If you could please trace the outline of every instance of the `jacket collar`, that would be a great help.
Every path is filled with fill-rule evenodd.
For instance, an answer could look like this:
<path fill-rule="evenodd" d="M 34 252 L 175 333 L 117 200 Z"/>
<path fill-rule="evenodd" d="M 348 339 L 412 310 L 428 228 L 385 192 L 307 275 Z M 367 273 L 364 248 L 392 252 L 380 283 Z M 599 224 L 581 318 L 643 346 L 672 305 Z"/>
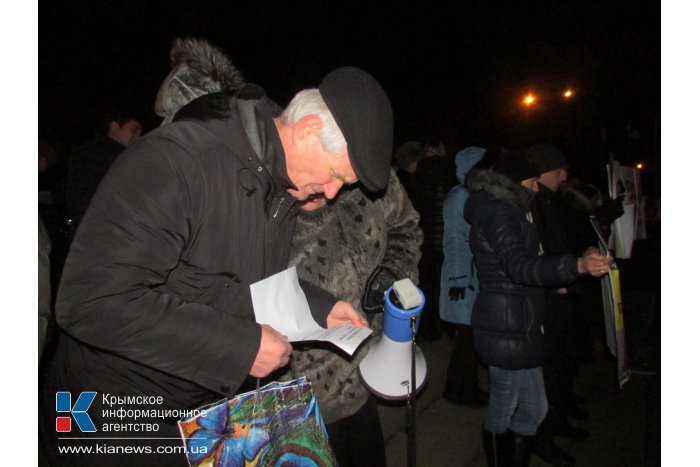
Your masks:
<path fill-rule="evenodd" d="M 547 200 L 551 200 L 556 196 L 556 192 L 554 192 L 551 190 L 545 185 L 541 183 L 537 182 L 539 187 L 538 196 L 539 196 Z"/>

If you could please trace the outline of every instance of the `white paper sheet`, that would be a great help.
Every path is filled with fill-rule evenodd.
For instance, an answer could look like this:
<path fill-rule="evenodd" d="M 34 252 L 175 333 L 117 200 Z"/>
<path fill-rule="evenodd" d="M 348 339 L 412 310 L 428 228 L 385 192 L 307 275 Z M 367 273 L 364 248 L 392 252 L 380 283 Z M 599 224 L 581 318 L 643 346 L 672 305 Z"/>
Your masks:
<path fill-rule="evenodd" d="M 290 342 L 309 341 L 326 341 L 335 345 L 350 355 L 354 353 L 357 348 L 372 332 L 369 327 L 359 328 L 349 325 L 345 325 L 330 329 L 323 328 L 316 323 L 311 314 L 309 306 L 303 291 L 299 285 L 296 267 L 292 267 L 286 270 L 250 285 L 252 299 L 256 320 L 259 324 L 268 324 L 279 332 L 287 336 Z"/>

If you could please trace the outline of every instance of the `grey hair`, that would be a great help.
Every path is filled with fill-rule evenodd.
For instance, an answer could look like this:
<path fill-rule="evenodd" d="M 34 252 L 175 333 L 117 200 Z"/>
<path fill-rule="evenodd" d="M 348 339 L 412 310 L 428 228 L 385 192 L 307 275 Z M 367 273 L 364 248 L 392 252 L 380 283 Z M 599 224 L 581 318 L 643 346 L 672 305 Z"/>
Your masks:
<path fill-rule="evenodd" d="M 319 89 L 306 89 L 297 93 L 280 116 L 281 122 L 288 126 L 292 126 L 299 122 L 303 117 L 310 115 L 316 115 L 321 119 L 322 127 L 318 134 L 322 146 L 324 150 L 332 154 L 339 154 L 347 147 L 347 143 L 341 131 L 321 95 Z"/>

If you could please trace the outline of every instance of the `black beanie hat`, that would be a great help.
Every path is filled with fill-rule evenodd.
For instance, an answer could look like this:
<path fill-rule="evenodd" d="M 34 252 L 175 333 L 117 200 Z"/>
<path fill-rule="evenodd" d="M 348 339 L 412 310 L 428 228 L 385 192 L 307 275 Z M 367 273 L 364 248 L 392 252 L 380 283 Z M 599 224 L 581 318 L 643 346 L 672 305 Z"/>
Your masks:
<path fill-rule="evenodd" d="M 539 177 L 540 173 L 539 167 L 527 158 L 525 153 L 512 151 L 504 153 L 498 156 L 494 163 L 492 170 L 506 176 L 514 182 L 518 184 L 522 181 L 527 179 Z"/>
<path fill-rule="evenodd" d="M 553 170 L 561 168 L 568 168 L 568 163 L 562 152 L 554 145 L 546 143 L 540 143 L 534 145 L 527 149 L 526 153 L 529 158 L 538 165 L 540 169 L 540 173 L 544 173 Z"/>
<path fill-rule="evenodd" d="M 375 192 L 384 189 L 388 183 L 393 144 L 393 113 L 390 101 L 380 84 L 370 75 L 364 71 L 354 67 L 342 67 L 331 72 L 324 78 L 319 87 L 320 93 L 347 142 L 350 163 L 360 182 L 369 190 Z"/>

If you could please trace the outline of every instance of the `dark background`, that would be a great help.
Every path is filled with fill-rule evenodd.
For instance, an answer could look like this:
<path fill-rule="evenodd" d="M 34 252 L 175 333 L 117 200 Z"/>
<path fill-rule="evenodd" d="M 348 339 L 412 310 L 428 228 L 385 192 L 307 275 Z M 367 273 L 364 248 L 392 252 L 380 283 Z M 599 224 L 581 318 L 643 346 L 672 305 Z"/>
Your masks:
<path fill-rule="evenodd" d="M 76 145 L 90 139 L 102 124 L 103 108 L 117 101 L 139 107 L 147 131 L 160 124 L 152 109 L 160 83 L 170 70 L 169 49 L 175 37 L 193 36 L 206 39 L 223 50 L 250 81 L 260 84 L 272 98 L 284 106 L 298 89 L 316 87 L 326 73 L 337 66 L 356 65 L 370 72 L 383 84 L 395 108 L 395 146 L 409 140 L 443 139 L 450 154 L 467 145 L 497 145 L 523 149 L 534 142 L 549 141 L 562 147 L 570 161 L 572 175 L 602 185 L 603 167 L 611 152 L 624 164 L 645 162 L 645 192 L 658 198 L 660 165 L 661 51 L 660 3 L 648 0 L 504 2 L 495 1 L 415 2 L 311 1 L 120 1 L 73 1 L 41 3 L 39 12 L 39 138 L 55 143 L 63 157 Z M 525 91 L 534 90 L 540 98 L 537 107 L 527 109 L 520 103 Z M 559 95 L 569 85 L 577 92 L 574 99 L 565 102 Z"/>

